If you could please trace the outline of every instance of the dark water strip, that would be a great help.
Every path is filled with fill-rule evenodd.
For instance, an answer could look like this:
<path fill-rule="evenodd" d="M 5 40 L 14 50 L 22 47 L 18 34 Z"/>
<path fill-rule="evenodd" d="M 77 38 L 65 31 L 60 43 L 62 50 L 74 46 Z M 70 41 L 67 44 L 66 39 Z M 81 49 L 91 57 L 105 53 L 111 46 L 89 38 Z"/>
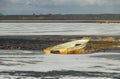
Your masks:
<path fill-rule="evenodd" d="M 62 70 L 64 71 L 54 71 L 42 72 L 28 71 L 4 71 L 0 72 L 0 75 L 7 75 L 5 74 L 12 76 L 18 76 L 33 77 L 37 78 L 40 77 L 48 77 L 46 76 L 55 77 L 60 77 L 63 76 L 61 77 L 68 76 L 73 76 L 82 77 L 80 76 L 85 77 L 104 77 L 116 79 L 120 79 L 120 73 L 105 72 L 97 72 L 83 71 L 75 71 L 69 70 L 71 71 L 66 71 Z"/>

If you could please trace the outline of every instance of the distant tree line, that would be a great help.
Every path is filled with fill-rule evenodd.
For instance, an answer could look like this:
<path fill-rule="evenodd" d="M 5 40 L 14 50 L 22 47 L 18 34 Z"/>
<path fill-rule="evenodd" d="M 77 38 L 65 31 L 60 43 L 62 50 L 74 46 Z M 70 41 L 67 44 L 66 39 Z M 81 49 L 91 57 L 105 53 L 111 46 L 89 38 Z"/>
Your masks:
<path fill-rule="evenodd" d="M 34 15 L 36 14 L 32 15 L 2 15 L 0 12 L 0 20 L 120 20 L 120 14 L 63 14 L 65 15 L 60 14 L 56 14 L 52 15 L 54 14 L 39 15 Z"/>

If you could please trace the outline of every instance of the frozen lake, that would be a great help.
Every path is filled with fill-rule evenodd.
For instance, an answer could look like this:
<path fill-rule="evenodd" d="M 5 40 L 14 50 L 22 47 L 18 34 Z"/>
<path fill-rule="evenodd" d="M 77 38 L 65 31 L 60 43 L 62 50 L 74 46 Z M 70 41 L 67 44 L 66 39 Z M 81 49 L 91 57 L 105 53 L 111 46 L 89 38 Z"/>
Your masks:
<path fill-rule="evenodd" d="M 119 79 L 120 77 L 120 53 L 116 53 L 112 52 L 108 53 L 98 52 L 100 53 L 86 54 L 82 54 L 68 55 L 64 55 L 56 54 L 46 55 L 39 51 L 15 50 L 0 50 L 0 79 L 21 79 L 40 79 L 44 77 L 52 77 L 52 79 L 58 78 L 59 79 L 81 79 L 79 78 L 86 79 Z"/>
<path fill-rule="evenodd" d="M 120 79 L 120 52 L 105 52 L 107 53 L 102 52 L 90 54 L 84 54 L 66 55 L 54 54 L 46 55 L 41 51 L 13 50 L 0 50 L 0 79 Z M 120 35 L 120 23 L 116 24 L 111 23 L 109 24 L 86 23 L 0 23 L 0 35 Z"/>
<path fill-rule="evenodd" d="M 106 23 L 102 24 L 96 23 L 0 23 L 0 35 L 120 35 L 120 23 L 114 23 L 114 24 L 112 23 L 108 24 Z"/>

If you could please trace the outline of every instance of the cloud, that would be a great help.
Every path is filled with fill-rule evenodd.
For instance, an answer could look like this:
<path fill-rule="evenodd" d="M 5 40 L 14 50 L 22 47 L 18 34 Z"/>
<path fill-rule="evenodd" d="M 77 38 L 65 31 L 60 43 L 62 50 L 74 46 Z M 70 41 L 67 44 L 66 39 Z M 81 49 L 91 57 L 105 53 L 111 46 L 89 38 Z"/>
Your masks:
<path fill-rule="evenodd" d="M 55 4 L 56 6 L 56 4 L 60 5 L 64 5 L 69 3 L 76 4 L 80 5 L 81 6 L 96 5 L 102 6 L 103 5 L 109 5 L 120 4 L 120 0 L 49 0 L 49 2 Z"/>
<path fill-rule="evenodd" d="M 0 10 L 7 13 L 20 13 L 20 12 L 24 14 L 24 13 L 28 14 L 26 13 L 34 13 L 32 12 L 39 13 L 94 13 L 94 12 L 98 13 L 102 12 L 103 13 L 115 12 L 120 13 L 119 6 L 120 8 L 120 0 L 0 0 Z"/>
<path fill-rule="evenodd" d="M 105 5 L 109 5 L 120 4 L 120 0 L 49 0 L 55 4 L 65 4 L 70 3 L 77 4 L 81 6 L 95 5 L 101 5 L 99 6 Z"/>
<path fill-rule="evenodd" d="M 9 0 L 9 2 L 16 3 L 20 0 Z"/>
<path fill-rule="evenodd" d="M 82 6 L 92 5 L 96 3 L 96 0 L 75 0 L 76 5 L 77 4 L 81 4 L 79 5 Z"/>
<path fill-rule="evenodd" d="M 76 4 L 80 6 L 86 6 L 93 5 L 97 5 L 102 6 L 103 5 L 107 5 L 120 4 L 120 0 L 3 0 L 6 1 L 13 3 L 17 3 L 20 4 L 18 3 L 27 4 L 34 4 L 45 5 L 49 4 L 54 5 L 61 5 L 72 4 Z"/>

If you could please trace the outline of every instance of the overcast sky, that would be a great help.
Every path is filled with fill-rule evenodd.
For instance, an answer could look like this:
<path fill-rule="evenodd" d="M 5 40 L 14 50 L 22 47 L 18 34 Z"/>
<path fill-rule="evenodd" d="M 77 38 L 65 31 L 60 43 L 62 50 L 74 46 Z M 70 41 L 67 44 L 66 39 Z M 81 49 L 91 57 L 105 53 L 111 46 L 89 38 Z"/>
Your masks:
<path fill-rule="evenodd" d="M 32 13 L 39 14 L 103 14 L 107 13 L 114 14 L 114 13 L 116 14 L 120 14 L 120 0 L 0 0 L 0 13 L 7 14 L 34 14 Z"/>

